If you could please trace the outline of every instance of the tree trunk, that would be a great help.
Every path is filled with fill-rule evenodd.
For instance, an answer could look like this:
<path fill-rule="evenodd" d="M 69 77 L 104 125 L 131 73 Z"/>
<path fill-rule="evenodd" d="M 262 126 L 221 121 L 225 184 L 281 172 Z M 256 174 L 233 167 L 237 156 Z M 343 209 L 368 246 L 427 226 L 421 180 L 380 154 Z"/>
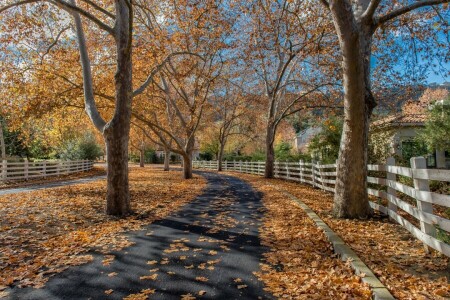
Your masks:
<path fill-rule="evenodd" d="M 4 160 L 6 160 L 6 149 L 4 136 L 3 129 L 3 122 L 4 121 L 0 120 L 0 144 L 1 158 L 2 162 Z"/>
<path fill-rule="evenodd" d="M 190 152 L 185 155 L 183 155 L 183 178 L 186 179 L 190 179 L 193 177 L 192 168 L 192 152 Z"/>
<path fill-rule="evenodd" d="M 139 154 L 140 152 L 140 167 L 143 168 L 145 167 L 145 153 L 144 149 L 140 149 Z"/>
<path fill-rule="evenodd" d="M 266 140 L 266 156 L 265 173 L 264 177 L 267 178 L 273 178 L 274 176 L 274 170 L 275 156 L 274 147 L 275 129 L 273 125 L 268 125 L 267 127 Z"/>
<path fill-rule="evenodd" d="M 115 111 L 112 120 L 105 126 L 104 135 L 106 141 L 108 162 L 107 185 L 107 201 L 106 212 L 110 215 L 124 216 L 131 213 L 128 174 L 128 148 L 130 129 L 131 115 L 132 91 L 132 49 L 131 45 L 132 19 L 132 12 L 124 0 L 116 0 L 116 37 L 115 37 L 117 49 L 117 68 L 115 76 Z"/>
<path fill-rule="evenodd" d="M 128 136 L 123 132 L 117 132 L 120 130 L 110 130 L 105 136 L 107 158 L 107 180 L 106 213 L 110 215 L 123 216 L 129 214 L 130 210 L 130 202 L 128 178 Z"/>
<path fill-rule="evenodd" d="M 164 151 L 164 171 L 169 171 L 170 169 L 170 150 L 167 148 L 165 148 Z"/>
<path fill-rule="evenodd" d="M 218 163 L 218 167 L 217 171 L 219 172 L 223 170 L 223 161 L 222 163 L 223 157 L 225 143 L 224 142 L 220 142 L 219 149 L 217 157 Z"/>
<path fill-rule="evenodd" d="M 373 214 L 368 202 L 367 185 L 367 154 L 369 119 L 371 109 L 366 102 L 367 91 L 370 87 L 365 75 L 371 69 L 366 64 L 366 59 L 370 60 L 370 52 L 366 54 L 366 50 L 370 48 L 370 40 L 366 39 L 362 29 L 353 17 L 351 5 L 347 2 L 331 1 L 330 6 L 338 35 L 343 56 L 344 110 L 344 123 L 337 167 L 337 175 L 333 210 L 336 217 L 347 218 L 366 218 Z"/>

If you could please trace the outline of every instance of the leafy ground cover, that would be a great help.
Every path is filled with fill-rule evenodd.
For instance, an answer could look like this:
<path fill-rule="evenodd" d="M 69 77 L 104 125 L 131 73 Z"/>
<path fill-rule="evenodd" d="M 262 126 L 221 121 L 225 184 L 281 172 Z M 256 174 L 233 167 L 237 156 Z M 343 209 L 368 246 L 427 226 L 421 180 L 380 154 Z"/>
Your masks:
<path fill-rule="evenodd" d="M 371 292 L 368 286 L 361 281 L 361 277 L 355 275 L 353 271 L 347 263 L 343 262 L 334 254 L 330 244 L 324 234 L 303 211 L 300 207 L 288 199 L 273 186 L 273 182 L 249 174 L 240 176 L 252 184 L 255 188 L 263 193 L 263 201 L 266 211 L 263 221 L 263 227 L 260 231 L 262 242 L 271 250 L 264 254 L 267 263 L 262 265 L 261 270 L 257 275 L 264 283 L 267 291 L 273 293 L 276 297 L 284 299 L 371 299 Z"/>
<path fill-rule="evenodd" d="M 91 170 L 87 171 L 74 173 L 72 174 L 56 176 L 51 176 L 44 178 L 38 178 L 26 180 L 16 180 L 12 181 L 0 182 L 0 190 L 4 189 L 8 189 L 22 187 L 39 184 L 46 183 L 61 181 L 70 180 L 88 177 L 105 175 L 106 173 L 104 168 L 95 166 Z"/>
<path fill-rule="evenodd" d="M 105 216 L 104 209 L 105 184 L 104 180 L 88 183 L 0 197 L 0 296 L 7 286 L 27 286 L 40 287 L 44 285 L 50 275 L 62 271 L 72 265 L 79 265 L 92 260 L 92 256 L 87 254 L 88 250 L 93 249 L 107 254 L 112 250 L 118 250 L 131 244 L 123 233 L 140 229 L 145 225 L 162 218 L 173 212 L 202 192 L 206 184 L 206 180 L 198 176 L 189 181 L 181 180 L 179 172 L 165 172 L 160 169 L 148 168 L 130 168 L 130 187 L 134 214 L 124 219 Z"/>
<path fill-rule="evenodd" d="M 250 176 L 243 176 L 248 180 L 258 185 L 268 186 L 273 185 L 286 190 L 300 199 L 316 212 L 319 216 L 355 250 L 359 256 L 374 272 L 397 299 L 448 299 L 450 295 L 450 277 L 449 258 L 435 252 L 426 255 L 422 244 L 399 225 L 391 222 L 386 218 L 375 217 L 369 220 L 348 220 L 336 219 L 332 217 L 332 209 L 333 199 L 331 194 L 311 187 L 281 180 L 267 180 Z M 293 231 L 284 237 L 293 244 L 303 245 L 302 238 L 322 239 L 321 234 L 303 225 L 298 226 L 298 221 L 286 220 L 278 227 L 281 232 Z M 272 204 L 267 200 L 268 205 L 282 206 L 286 205 L 290 208 L 284 211 L 288 215 L 283 218 L 293 218 L 298 213 L 292 204 L 283 204 L 290 201 L 271 197 Z M 296 254 L 286 261 L 291 263 L 300 256 Z M 294 237 L 306 235 L 298 240 L 289 240 Z M 283 210 L 283 208 L 275 207 L 275 211 Z M 282 229 L 282 224 L 289 228 Z M 278 254 L 271 254 L 275 258 Z"/>

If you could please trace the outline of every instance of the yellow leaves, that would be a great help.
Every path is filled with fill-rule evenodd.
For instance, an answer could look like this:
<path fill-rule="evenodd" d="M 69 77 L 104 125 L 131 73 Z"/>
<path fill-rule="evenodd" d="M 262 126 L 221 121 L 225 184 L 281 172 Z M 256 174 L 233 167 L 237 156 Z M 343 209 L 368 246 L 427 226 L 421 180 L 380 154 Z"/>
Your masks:
<path fill-rule="evenodd" d="M 207 282 L 208 280 L 208 278 L 201 276 L 197 277 L 194 279 L 197 281 L 203 282 Z"/>
<path fill-rule="evenodd" d="M 117 276 L 118 273 L 114 272 L 112 272 L 107 275 L 109 277 L 113 277 Z"/>
<path fill-rule="evenodd" d="M 114 255 L 105 255 L 105 257 L 102 261 L 102 263 L 104 266 L 108 266 L 114 261 L 115 257 Z"/>
<path fill-rule="evenodd" d="M 194 265 L 187 265 L 189 266 L 184 266 L 185 269 L 193 269 L 194 267 Z"/>
<path fill-rule="evenodd" d="M 217 251 L 213 250 L 212 250 L 207 253 L 210 255 L 217 255 Z"/>
<path fill-rule="evenodd" d="M 107 295 L 109 295 L 113 293 L 115 291 L 112 289 L 108 289 L 110 290 L 106 290 L 103 292 Z"/>
<path fill-rule="evenodd" d="M 204 296 L 206 293 L 206 291 L 202 290 L 201 289 L 198 293 L 199 296 Z"/>
<path fill-rule="evenodd" d="M 152 261 L 147 261 L 147 265 L 153 265 L 158 263 L 158 261 L 154 260 L 150 260 Z"/>
<path fill-rule="evenodd" d="M 100 181 L 66 187 L 43 190 L 18 195 L 0 196 L 0 204 L 2 215 L 0 229 L 5 240 L 0 243 L 0 285 L 15 284 L 26 286 L 43 286 L 48 277 L 43 275 L 60 272 L 68 266 L 83 264 L 92 260 L 93 256 L 84 254 L 90 249 L 96 248 L 106 255 L 112 250 L 119 250 L 132 244 L 123 233 L 129 230 L 138 230 L 157 219 L 163 218 L 195 197 L 205 185 L 205 180 L 197 176 L 187 184 L 181 180 L 178 172 L 165 172 L 161 170 L 148 168 L 142 169 L 130 168 L 130 190 L 134 195 L 133 210 L 140 213 L 121 220 L 111 219 L 104 214 L 105 181 Z M 110 266 L 114 260 L 113 256 L 106 256 L 102 263 Z M 169 264 L 168 258 L 162 260 L 160 264 Z M 176 249 L 186 251 L 185 245 Z M 152 190 L 156 193 L 148 194 L 147 190 Z M 177 243 L 186 243 L 185 239 Z"/>
<path fill-rule="evenodd" d="M 144 276 L 140 276 L 139 279 L 142 280 L 156 280 L 158 276 L 158 274 L 151 274 L 153 275 Z"/>
<path fill-rule="evenodd" d="M 264 254 L 267 263 L 261 265 L 261 271 L 255 274 L 263 281 L 267 289 L 277 298 L 296 299 L 300 298 L 311 299 L 349 298 L 370 299 L 371 295 L 370 289 L 365 285 L 361 283 L 361 278 L 335 256 L 330 248 L 329 242 L 322 231 L 318 229 L 312 220 L 308 218 L 301 208 L 297 206 L 272 186 L 275 182 L 267 184 L 265 180 L 249 176 L 245 176 L 258 190 L 264 193 L 263 202 L 267 211 L 263 218 L 263 227 L 260 231 L 263 244 L 271 250 Z M 244 289 L 248 287 L 239 277 L 234 280 L 237 289 Z"/>
<path fill-rule="evenodd" d="M 131 294 L 124 298 L 122 299 L 125 300 L 146 300 L 150 297 L 147 296 L 154 294 L 156 290 L 154 289 L 144 289 L 139 293 L 135 294 Z"/>
<path fill-rule="evenodd" d="M 194 300 L 197 298 L 195 297 L 190 293 L 182 295 L 181 296 L 181 300 Z"/>

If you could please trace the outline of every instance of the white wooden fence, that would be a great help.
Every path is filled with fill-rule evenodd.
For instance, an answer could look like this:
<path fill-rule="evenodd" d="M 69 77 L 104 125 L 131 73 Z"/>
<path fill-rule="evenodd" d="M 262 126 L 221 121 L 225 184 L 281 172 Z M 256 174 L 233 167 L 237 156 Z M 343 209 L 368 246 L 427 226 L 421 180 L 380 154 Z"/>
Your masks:
<path fill-rule="evenodd" d="M 450 170 L 426 169 L 426 163 L 424 158 L 411 158 L 411 168 L 396 166 L 394 158 L 389 158 L 386 165 L 368 165 L 369 175 L 367 179 L 369 184 L 368 192 L 373 198 L 370 203 L 371 207 L 388 216 L 408 230 L 414 236 L 423 242 L 426 250 L 430 247 L 450 257 L 450 245 L 444 241 L 450 240 L 450 220 L 443 214 L 437 215 L 435 208 L 439 208 L 439 211 L 450 210 L 450 196 L 446 194 L 440 194 L 430 191 L 430 181 L 450 182 Z M 336 180 L 336 164 L 323 165 L 319 163 L 309 163 L 301 162 L 276 162 L 274 172 L 276 178 L 291 180 L 310 185 L 333 193 Z M 223 171 L 234 171 L 258 175 L 264 175 L 265 162 L 229 161 L 223 161 Z M 194 161 L 194 168 L 217 169 L 218 161 Z M 410 185 L 404 184 L 408 179 L 414 183 Z M 382 202 L 388 203 L 383 207 Z M 378 176 L 371 176 L 375 172 Z"/>
<path fill-rule="evenodd" d="M 94 162 L 88 160 L 66 161 L 48 161 L 28 162 L 30 161 L 19 162 L 3 160 L 0 169 L 0 175 L 1 173 L 0 181 L 25 180 L 36 178 L 43 178 L 51 176 L 56 176 L 69 174 L 83 171 L 92 170 Z"/>

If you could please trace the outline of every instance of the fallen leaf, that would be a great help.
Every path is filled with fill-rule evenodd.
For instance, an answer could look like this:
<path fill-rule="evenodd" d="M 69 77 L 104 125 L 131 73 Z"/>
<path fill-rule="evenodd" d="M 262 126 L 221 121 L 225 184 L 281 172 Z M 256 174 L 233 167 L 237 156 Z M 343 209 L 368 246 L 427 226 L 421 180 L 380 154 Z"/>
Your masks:
<path fill-rule="evenodd" d="M 187 294 L 183 295 L 181 295 L 181 300 L 194 300 L 197 298 L 195 297 L 190 293 Z"/>
<path fill-rule="evenodd" d="M 148 280 L 146 279 L 151 280 L 156 280 L 156 279 L 158 276 L 158 274 L 154 274 L 146 276 L 142 276 L 141 275 L 140 280 Z"/>
<path fill-rule="evenodd" d="M 208 281 L 208 278 L 200 276 L 201 277 L 197 277 L 195 278 L 197 281 L 206 282 Z"/>
<path fill-rule="evenodd" d="M 106 290 L 103 292 L 107 295 L 109 295 L 113 293 L 115 291 L 112 289 L 108 289 L 110 290 Z"/>

